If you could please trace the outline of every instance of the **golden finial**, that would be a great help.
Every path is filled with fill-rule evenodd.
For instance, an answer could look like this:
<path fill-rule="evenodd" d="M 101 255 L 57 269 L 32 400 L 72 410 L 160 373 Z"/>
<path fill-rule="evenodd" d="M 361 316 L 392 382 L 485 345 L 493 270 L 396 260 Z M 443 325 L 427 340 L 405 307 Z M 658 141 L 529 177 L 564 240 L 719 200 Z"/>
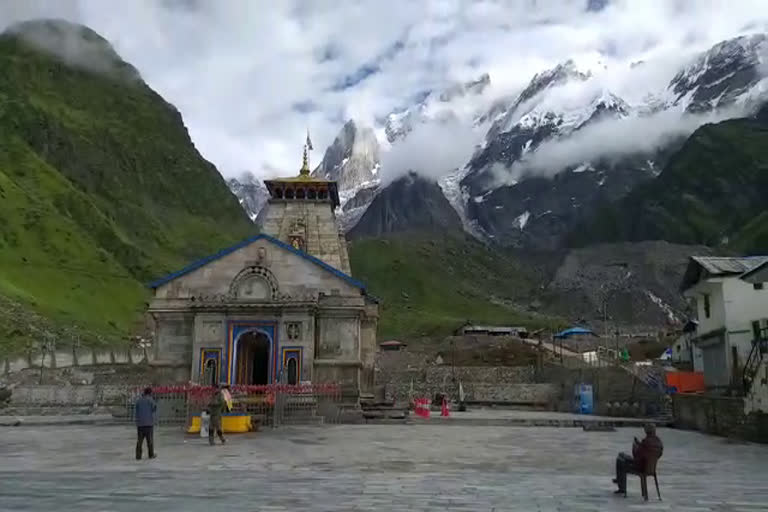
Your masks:
<path fill-rule="evenodd" d="M 305 144 L 303 150 L 303 162 L 302 167 L 300 171 L 300 176 L 308 177 L 310 173 L 308 151 L 312 150 L 313 148 L 308 129 L 307 130 L 307 136 Z"/>
<path fill-rule="evenodd" d="M 306 145 L 305 144 L 303 151 L 303 162 L 302 166 L 300 170 L 300 176 L 308 176 L 310 172 L 309 166 L 308 155 L 308 149 Z"/>

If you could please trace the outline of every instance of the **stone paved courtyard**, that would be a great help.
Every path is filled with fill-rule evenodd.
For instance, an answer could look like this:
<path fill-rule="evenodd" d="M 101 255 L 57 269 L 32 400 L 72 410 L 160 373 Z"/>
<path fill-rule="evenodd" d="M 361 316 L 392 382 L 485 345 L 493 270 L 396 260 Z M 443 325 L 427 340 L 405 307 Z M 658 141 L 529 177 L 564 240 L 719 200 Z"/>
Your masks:
<path fill-rule="evenodd" d="M 171 427 L 157 433 L 158 460 L 132 461 L 134 430 L 129 427 L 24 427 L 0 429 L 0 510 L 119 511 L 349 511 L 353 510 L 560 511 L 605 510 L 745 511 L 768 510 L 768 446 L 738 444 L 692 432 L 659 430 L 667 449 L 659 467 L 663 501 L 642 502 L 637 477 L 629 480 L 630 498 L 613 497 L 611 481 L 615 452 L 628 449 L 638 429 L 619 429 L 615 432 L 586 432 L 573 428 L 529 428 L 428 425 L 297 427 L 231 437 L 228 445 L 211 448 L 201 438 L 186 437 Z"/>

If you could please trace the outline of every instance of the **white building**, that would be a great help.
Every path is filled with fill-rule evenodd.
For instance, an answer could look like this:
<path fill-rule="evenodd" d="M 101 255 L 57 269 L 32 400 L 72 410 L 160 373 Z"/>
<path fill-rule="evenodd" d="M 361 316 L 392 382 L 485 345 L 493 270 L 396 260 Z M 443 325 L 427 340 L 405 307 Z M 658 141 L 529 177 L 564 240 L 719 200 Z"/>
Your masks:
<path fill-rule="evenodd" d="M 696 330 L 691 339 L 693 345 L 694 369 L 704 372 L 706 386 L 711 389 L 722 389 L 732 386 L 740 386 L 742 381 L 742 371 L 750 355 L 756 335 L 755 330 L 761 320 L 768 319 L 768 287 L 762 282 L 750 282 L 742 278 L 748 276 L 750 272 L 768 263 L 768 256 L 749 257 L 691 257 L 681 287 L 683 294 L 695 302 L 698 324 Z"/>
<path fill-rule="evenodd" d="M 690 365 L 694 371 L 703 372 L 703 362 L 701 350 L 692 343 L 692 339 L 696 336 L 698 321 L 694 320 L 689 320 L 685 325 L 682 333 L 670 347 L 668 359 L 673 363 L 680 365 Z"/>
<path fill-rule="evenodd" d="M 756 345 L 750 354 L 745 371 L 745 385 L 747 393 L 745 399 L 745 412 L 749 413 L 755 411 L 768 412 L 768 319 L 764 318 L 758 321 L 753 321 L 752 328 L 755 334 Z M 762 289 L 768 282 L 768 261 L 741 276 L 743 280 Z"/>

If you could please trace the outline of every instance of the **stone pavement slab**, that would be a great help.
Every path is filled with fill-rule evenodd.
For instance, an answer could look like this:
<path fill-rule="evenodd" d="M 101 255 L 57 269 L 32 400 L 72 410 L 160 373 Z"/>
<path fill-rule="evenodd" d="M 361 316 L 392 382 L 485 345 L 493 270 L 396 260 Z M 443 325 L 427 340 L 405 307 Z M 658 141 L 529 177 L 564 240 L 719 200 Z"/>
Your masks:
<path fill-rule="evenodd" d="M 615 453 L 628 450 L 639 430 L 625 429 L 614 432 L 585 432 L 575 429 L 447 426 L 351 426 L 295 427 L 229 437 L 227 445 L 211 447 L 200 437 L 185 437 L 176 429 L 163 429 L 156 432 L 157 460 L 132 461 L 135 430 L 124 426 L 97 427 L 81 426 L 13 428 L 0 431 L 0 510 L 115 511 L 294 511 L 429 510 L 452 511 L 581 511 L 594 510 L 711 511 L 768 510 L 768 446 L 738 444 L 692 432 L 660 429 L 666 448 L 659 469 L 663 501 L 642 502 L 637 477 L 629 480 L 630 498 L 614 497 L 611 482 Z"/>
<path fill-rule="evenodd" d="M 608 425 L 618 427 L 640 427 L 646 423 L 655 421 L 651 419 L 600 416 L 546 411 L 536 411 L 516 410 L 500 408 L 474 408 L 464 412 L 451 411 L 448 417 L 442 417 L 439 412 L 433 411 L 429 419 L 425 419 L 412 414 L 413 423 L 424 424 L 428 423 L 435 424 L 467 425 L 484 426 L 519 426 L 581 427 L 585 425 Z"/>
<path fill-rule="evenodd" d="M 80 415 L 56 415 L 34 416 L 6 416 L 0 415 L 0 427 L 39 426 L 66 425 L 100 425 L 115 424 L 120 423 L 110 414 L 84 414 Z"/>

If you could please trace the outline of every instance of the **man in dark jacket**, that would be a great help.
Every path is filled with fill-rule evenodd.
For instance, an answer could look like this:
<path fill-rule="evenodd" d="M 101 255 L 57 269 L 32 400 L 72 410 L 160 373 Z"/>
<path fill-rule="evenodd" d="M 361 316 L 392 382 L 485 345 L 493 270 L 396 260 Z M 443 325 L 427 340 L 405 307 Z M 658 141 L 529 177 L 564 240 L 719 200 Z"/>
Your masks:
<path fill-rule="evenodd" d="M 151 388 L 146 388 L 140 398 L 136 401 L 135 410 L 135 418 L 137 429 L 136 460 L 141 460 L 143 443 L 146 438 L 149 458 L 153 459 L 157 456 L 154 452 L 153 439 L 153 428 L 155 420 L 156 404 L 152 396 L 152 392 Z"/>
<path fill-rule="evenodd" d="M 663 442 L 657 437 L 655 425 L 651 424 L 646 424 L 644 428 L 646 436 L 641 442 L 635 437 L 632 450 L 632 456 L 622 453 L 619 454 L 616 460 L 616 478 L 612 481 L 618 485 L 617 495 L 626 493 L 627 473 L 634 473 L 636 474 L 645 472 L 647 462 L 657 460 L 663 455 Z"/>
<path fill-rule="evenodd" d="M 218 385 L 214 385 L 214 393 L 208 405 L 209 421 L 208 435 L 209 437 L 209 444 L 214 446 L 214 434 L 217 434 L 223 444 L 227 442 L 223 435 L 222 424 L 222 414 L 227 406 L 226 401 L 222 392 Z"/>

